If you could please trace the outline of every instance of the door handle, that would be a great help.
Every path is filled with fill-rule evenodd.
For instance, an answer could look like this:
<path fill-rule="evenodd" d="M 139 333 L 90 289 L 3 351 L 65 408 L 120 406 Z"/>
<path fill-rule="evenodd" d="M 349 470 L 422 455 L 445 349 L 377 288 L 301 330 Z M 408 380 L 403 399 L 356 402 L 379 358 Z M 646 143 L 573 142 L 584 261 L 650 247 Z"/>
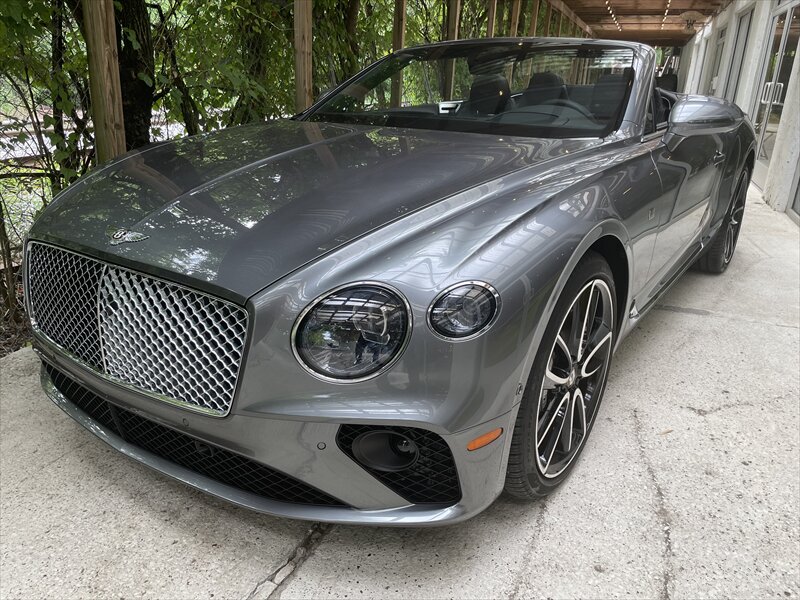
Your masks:
<path fill-rule="evenodd" d="M 773 105 L 782 106 L 783 90 L 784 86 L 782 82 L 779 82 L 775 85 L 775 89 L 772 100 Z"/>
<path fill-rule="evenodd" d="M 771 93 L 773 86 L 772 82 L 768 82 L 764 84 L 762 91 L 761 99 L 760 100 L 761 104 L 766 104 L 769 102 Z"/>
<path fill-rule="evenodd" d="M 713 159 L 713 163 L 715 166 L 720 164 L 721 163 L 725 160 L 726 155 L 718 150 L 714 153 Z"/>

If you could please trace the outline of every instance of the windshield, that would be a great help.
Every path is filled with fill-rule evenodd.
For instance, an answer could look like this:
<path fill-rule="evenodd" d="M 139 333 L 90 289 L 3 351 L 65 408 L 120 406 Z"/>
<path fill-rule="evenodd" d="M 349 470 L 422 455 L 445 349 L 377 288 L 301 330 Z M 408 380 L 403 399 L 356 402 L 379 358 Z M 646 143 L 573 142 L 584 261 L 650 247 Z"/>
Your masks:
<path fill-rule="evenodd" d="M 409 49 L 393 55 L 369 68 L 344 88 L 333 94 L 303 118 L 307 120 L 398 127 L 553 138 L 604 137 L 617 129 L 626 106 L 633 77 L 633 50 L 624 48 L 577 44 L 559 47 L 544 47 L 529 43 L 508 42 L 493 44 L 459 44 Z"/>

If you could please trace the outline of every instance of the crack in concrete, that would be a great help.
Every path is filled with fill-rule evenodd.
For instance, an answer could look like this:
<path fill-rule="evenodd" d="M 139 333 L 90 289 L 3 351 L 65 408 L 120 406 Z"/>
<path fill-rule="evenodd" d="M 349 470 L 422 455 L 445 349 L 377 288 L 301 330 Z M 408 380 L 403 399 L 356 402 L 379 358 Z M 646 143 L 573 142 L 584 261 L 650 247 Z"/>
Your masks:
<path fill-rule="evenodd" d="M 731 403 L 722 405 L 709 409 L 696 408 L 688 405 L 682 407 L 702 417 L 724 410 L 732 408 L 753 406 L 753 404 L 749 402 L 743 402 L 741 403 Z"/>
<path fill-rule="evenodd" d="M 278 599 L 283 590 L 296 573 L 299 568 L 313 553 L 327 533 L 332 529 L 333 525 L 324 523 L 314 523 L 304 537 L 294 549 L 291 555 L 285 562 L 266 577 L 258 582 L 246 597 L 246 600 L 253 600 L 257 598 Z"/>
<path fill-rule="evenodd" d="M 659 596 L 660 600 L 671 600 L 670 590 L 674 577 L 672 560 L 674 555 L 672 546 L 671 531 L 672 519 L 666 503 L 665 495 L 656 475 L 655 470 L 648 456 L 644 445 L 642 424 L 637 409 L 633 408 L 634 428 L 639 452 L 654 489 L 655 495 L 656 514 L 662 529 L 662 541 L 663 545 L 662 556 L 663 565 L 662 570 L 662 584 Z"/>
<path fill-rule="evenodd" d="M 524 550 L 521 562 L 523 566 L 530 564 L 530 558 L 536 546 L 536 542 L 538 538 L 538 533 L 540 532 L 547 512 L 546 508 L 547 496 L 539 501 L 541 509 L 534 522 L 534 529 L 535 535 L 531 538 L 530 542 Z M 516 575 L 513 588 L 509 596 L 510 600 L 515 600 L 520 597 L 520 589 L 523 584 L 522 579 L 527 571 L 523 570 Z"/>

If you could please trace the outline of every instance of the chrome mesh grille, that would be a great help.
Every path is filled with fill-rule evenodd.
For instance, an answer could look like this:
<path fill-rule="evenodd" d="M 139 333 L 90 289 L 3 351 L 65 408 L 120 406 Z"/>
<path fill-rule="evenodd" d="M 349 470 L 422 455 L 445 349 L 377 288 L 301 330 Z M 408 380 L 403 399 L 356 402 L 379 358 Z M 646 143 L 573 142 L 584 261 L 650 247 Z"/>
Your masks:
<path fill-rule="evenodd" d="M 27 269 L 29 305 L 34 328 L 101 375 L 166 401 L 211 414 L 225 415 L 230 409 L 242 360 L 247 326 L 247 312 L 239 306 L 186 288 L 45 244 L 32 242 L 28 245 Z"/>
<path fill-rule="evenodd" d="M 28 248 L 26 273 L 34 275 L 28 278 L 28 293 L 35 313 L 36 327 L 57 344 L 72 353 L 94 369 L 102 369 L 97 312 L 97 291 L 104 268 L 102 264 L 72 253 L 61 251 L 49 246 L 31 243 Z"/>

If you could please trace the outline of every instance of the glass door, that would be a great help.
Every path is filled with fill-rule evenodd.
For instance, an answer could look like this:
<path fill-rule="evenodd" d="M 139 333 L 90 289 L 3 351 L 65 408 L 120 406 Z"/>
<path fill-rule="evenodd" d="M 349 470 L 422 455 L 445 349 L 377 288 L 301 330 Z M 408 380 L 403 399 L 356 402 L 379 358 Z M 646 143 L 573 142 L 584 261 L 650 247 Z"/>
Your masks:
<path fill-rule="evenodd" d="M 758 141 L 757 161 L 753 178 L 756 184 L 763 188 L 766 178 L 769 163 L 771 159 L 778 128 L 784 107 L 784 99 L 788 87 L 792 66 L 795 59 L 800 35 L 800 6 L 785 10 L 774 17 L 771 44 L 757 98 L 754 113 L 755 117 L 754 124 Z"/>

